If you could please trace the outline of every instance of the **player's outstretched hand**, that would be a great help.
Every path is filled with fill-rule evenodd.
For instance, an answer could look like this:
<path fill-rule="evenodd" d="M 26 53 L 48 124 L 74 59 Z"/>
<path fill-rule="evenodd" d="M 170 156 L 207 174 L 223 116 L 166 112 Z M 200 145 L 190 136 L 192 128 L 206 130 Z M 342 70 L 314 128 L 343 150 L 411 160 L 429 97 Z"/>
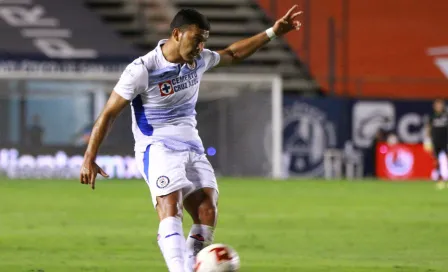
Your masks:
<path fill-rule="evenodd" d="M 90 184 L 92 189 L 95 189 L 95 185 L 96 177 L 98 173 L 102 176 L 107 178 L 108 177 L 109 177 L 106 172 L 99 167 L 94 161 L 89 162 L 89 161 L 84 160 L 84 161 L 81 168 L 80 176 L 80 180 L 82 184 L 86 184 L 86 185 Z"/>
<path fill-rule="evenodd" d="M 277 36 L 281 36 L 293 30 L 299 30 L 301 26 L 301 24 L 297 17 L 301 14 L 302 14 L 302 11 L 297 11 L 298 5 L 294 5 L 283 17 L 276 21 L 273 27 L 273 31 Z"/>

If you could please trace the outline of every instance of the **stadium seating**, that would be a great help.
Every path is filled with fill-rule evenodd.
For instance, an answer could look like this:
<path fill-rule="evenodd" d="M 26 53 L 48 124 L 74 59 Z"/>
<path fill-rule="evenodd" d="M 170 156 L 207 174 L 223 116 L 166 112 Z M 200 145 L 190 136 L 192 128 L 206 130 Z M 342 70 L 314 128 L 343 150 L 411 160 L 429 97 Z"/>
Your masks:
<path fill-rule="evenodd" d="M 126 0 L 86 0 L 88 6 L 92 9 L 125 38 L 144 51 L 150 51 L 160 39 L 166 37 L 169 32 L 169 22 L 179 8 L 195 8 L 207 16 L 212 23 L 212 34 L 207 44 L 209 49 L 221 49 L 236 41 L 264 30 L 272 24 L 255 2 L 248 0 L 174 0 L 170 1 L 154 0 L 142 0 L 138 1 Z M 222 68 L 214 72 L 281 73 L 284 79 L 284 91 L 294 91 L 306 94 L 314 94 L 318 86 L 308 74 L 295 54 L 284 40 L 280 39 L 272 42 L 243 63 L 236 67 Z"/>

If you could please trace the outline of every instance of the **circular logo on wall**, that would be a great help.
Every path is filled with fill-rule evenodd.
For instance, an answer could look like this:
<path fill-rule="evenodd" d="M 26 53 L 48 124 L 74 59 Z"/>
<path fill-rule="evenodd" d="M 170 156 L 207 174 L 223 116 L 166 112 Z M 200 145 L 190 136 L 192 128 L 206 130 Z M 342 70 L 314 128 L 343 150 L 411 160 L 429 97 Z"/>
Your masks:
<path fill-rule="evenodd" d="M 336 146 L 336 132 L 334 124 L 328 119 L 325 112 L 314 106 L 303 102 L 297 102 L 284 110 L 284 162 L 292 175 L 301 176 L 320 176 L 324 174 L 323 159 L 326 148 Z"/>
<path fill-rule="evenodd" d="M 168 186 L 170 181 L 168 177 L 164 176 L 160 176 L 157 180 L 156 183 L 157 187 L 162 189 L 163 188 L 167 187 Z"/>
<path fill-rule="evenodd" d="M 392 175 L 398 177 L 405 177 L 411 174 L 413 169 L 414 161 L 414 156 L 412 152 L 408 148 L 401 146 L 397 146 L 389 149 L 389 150 L 385 156 L 385 163 L 387 171 Z"/>

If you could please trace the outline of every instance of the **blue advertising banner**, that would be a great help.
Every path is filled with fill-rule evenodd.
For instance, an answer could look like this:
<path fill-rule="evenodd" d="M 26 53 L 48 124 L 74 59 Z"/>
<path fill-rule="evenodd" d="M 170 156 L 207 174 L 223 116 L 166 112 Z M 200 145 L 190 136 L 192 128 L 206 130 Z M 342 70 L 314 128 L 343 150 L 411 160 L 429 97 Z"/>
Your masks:
<path fill-rule="evenodd" d="M 361 100 L 330 98 L 304 98 L 285 94 L 284 103 L 284 161 L 291 176 L 322 176 L 324 172 L 323 164 L 324 152 L 329 148 L 343 148 L 348 141 L 352 142 L 355 148 L 364 152 L 364 164 L 365 174 L 370 175 L 374 173 L 374 140 L 377 133 L 380 129 L 396 135 L 399 142 L 404 143 L 420 143 L 423 138 L 425 119 L 432 110 L 432 101 L 425 100 L 417 101 L 383 100 Z"/>
<path fill-rule="evenodd" d="M 385 131 L 386 135 L 391 134 L 395 135 L 399 143 L 420 143 L 423 139 L 425 118 L 432 110 L 432 101 L 425 100 L 415 101 L 389 100 L 352 100 L 351 111 L 351 129 L 351 137 L 347 138 L 352 140 L 355 147 L 362 150 L 364 155 L 364 174 L 368 176 L 374 176 L 376 159 L 375 143 L 380 140 L 376 135 L 381 130 Z M 387 135 L 386 138 L 381 140 L 387 140 Z"/>
<path fill-rule="evenodd" d="M 400 142 L 407 143 L 416 143 L 421 142 L 423 137 L 425 116 L 432 112 L 432 101 L 409 101 L 377 100 L 358 100 L 352 102 L 352 110 L 351 114 L 352 124 L 352 138 L 356 147 L 361 148 L 369 148 L 371 145 L 377 130 L 382 129 L 396 134 Z"/>
<path fill-rule="evenodd" d="M 336 147 L 341 148 L 350 135 L 348 128 L 350 127 L 350 100 L 327 98 L 300 98 L 296 96 L 284 95 L 284 142 L 283 146 L 284 154 L 284 159 L 291 176 L 322 176 L 324 173 L 323 162 L 325 149 Z"/>

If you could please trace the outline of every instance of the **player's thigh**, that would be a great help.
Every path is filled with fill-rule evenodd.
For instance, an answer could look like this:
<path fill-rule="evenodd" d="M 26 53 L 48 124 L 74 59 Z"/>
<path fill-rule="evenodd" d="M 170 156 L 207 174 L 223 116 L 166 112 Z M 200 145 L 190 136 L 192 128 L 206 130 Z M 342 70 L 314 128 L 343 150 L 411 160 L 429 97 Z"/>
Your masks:
<path fill-rule="evenodd" d="M 208 160 L 205 154 L 194 154 L 190 157 L 192 157 L 186 167 L 186 176 L 189 181 L 194 185 L 194 189 L 197 190 L 203 188 L 210 188 L 215 189 L 218 193 L 218 186 L 215 174 L 212 166 Z"/>
<path fill-rule="evenodd" d="M 195 155 L 193 161 L 187 166 L 186 171 L 187 177 L 192 183 L 194 187 L 194 190 L 185 196 L 184 207 L 191 216 L 195 224 L 196 223 L 200 223 L 200 214 L 208 213 L 216 213 L 218 201 L 218 186 L 214 171 L 210 163 L 204 155 Z M 209 214 L 209 217 L 215 217 L 215 214 L 211 215 Z"/>
<path fill-rule="evenodd" d="M 170 150 L 162 146 L 156 145 L 150 145 L 144 153 L 136 153 L 136 160 L 139 167 L 138 167 L 150 190 L 154 206 L 157 206 L 157 197 L 165 196 L 177 191 L 182 191 L 187 188 L 191 188 L 193 186 L 186 176 L 186 164 L 188 161 L 188 152 L 179 152 Z"/>

